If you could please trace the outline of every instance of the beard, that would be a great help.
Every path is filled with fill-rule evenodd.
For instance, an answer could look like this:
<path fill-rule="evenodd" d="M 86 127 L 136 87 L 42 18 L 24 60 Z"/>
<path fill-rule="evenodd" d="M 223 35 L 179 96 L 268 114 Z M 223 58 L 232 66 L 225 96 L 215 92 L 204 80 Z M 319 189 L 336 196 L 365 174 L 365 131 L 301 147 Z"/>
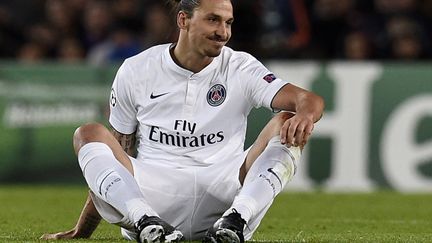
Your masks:
<path fill-rule="evenodd" d="M 215 57 L 219 56 L 221 52 L 223 47 L 225 46 L 226 42 L 214 42 L 212 41 L 210 45 L 205 49 L 205 55 L 211 57 Z"/>
<path fill-rule="evenodd" d="M 214 49 L 209 49 L 205 51 L 205 55 L 209 57 L 216 57 L 220 55 L 222 48 L 215 49 L 213 48 Z"/>
<path fill-rule="evenodd" d="M 229 36 L 225 38 L 221 36 L 215 34 L 213 35 L 208 37 L 208 40 L 210 40 L 210 44 L 207 51 L 209 53 L 207 53 L 209 57 L 214 57 L 218 56 L 221 52 L 222 48 L 225 46 L 229 39 Z"/>

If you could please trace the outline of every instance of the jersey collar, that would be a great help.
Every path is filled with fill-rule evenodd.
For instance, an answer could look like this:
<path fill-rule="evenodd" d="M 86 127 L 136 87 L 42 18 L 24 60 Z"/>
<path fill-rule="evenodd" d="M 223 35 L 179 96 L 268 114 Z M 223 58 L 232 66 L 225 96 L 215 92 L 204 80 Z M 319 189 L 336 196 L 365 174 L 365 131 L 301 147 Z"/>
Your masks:
<path fill-rule="evenodd" d="M 182 75 L 189 77 L 193 76 L 198 77 L 206 76 L 207 75 L 215 69 L 220 61 L 220 57 L 222 53 L 218 56 L 213 59 L 212 62 L 199 72 L 195 73 L 180 66 L 174 61 L 170 54 L 170 48 L 172 48 L 174 44 L 171 44 L 165 49 L 164 54 L 165 63 L 167 63 L 169 68 L 179 74 Z"/>

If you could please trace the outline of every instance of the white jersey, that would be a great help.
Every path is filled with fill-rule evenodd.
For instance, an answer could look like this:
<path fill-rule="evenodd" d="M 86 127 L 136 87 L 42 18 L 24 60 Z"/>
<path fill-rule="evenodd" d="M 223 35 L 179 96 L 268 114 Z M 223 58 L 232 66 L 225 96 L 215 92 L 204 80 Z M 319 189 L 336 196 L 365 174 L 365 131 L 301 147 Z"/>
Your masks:
<path fill-rule="evenodd" d="M 147 163 L 156 163 L 178 168 L 192 166 L 207 166 L 228 161 L 243 154 L 248 114 L 253 107 L 265 107 L 270 108 L 273 97 L 287 82 L 277 78 L 257 60 L 247 53 L 234 51 L 227 47 L 223 48 L 221 54 L 217 57 L 206 67 L 198 73 L 194 73 L 179 66 L 174 62 L 170 54 L 170 43 L 153 47 L 133 57 L 127 59 L 119 69 L 114 81 L 110 101 L 111 111 L 109 121 L 113 128 L 122 133 L 129 134 L 137 131 L 138 141 L 138 160 Z"/>

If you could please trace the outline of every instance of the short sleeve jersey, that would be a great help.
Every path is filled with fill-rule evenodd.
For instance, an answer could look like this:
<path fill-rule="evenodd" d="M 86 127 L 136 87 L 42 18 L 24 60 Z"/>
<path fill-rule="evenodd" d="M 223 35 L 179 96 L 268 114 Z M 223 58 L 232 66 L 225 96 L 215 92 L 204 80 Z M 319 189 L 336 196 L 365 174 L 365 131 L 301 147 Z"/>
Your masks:
<path fill-rule="evenodd" d="M 277 78 L 260 62 L 247 53 L 234 51 L 228 47 L 223 48 L 221 54 L 213 59 L 211 63 L 198 73 L 194 73 L 181 67 L 174 62 L 170 53 L 170 43 L 153 47 L 133 57 L 126 59 L 119 69 L 113 83 L 110 99 L 110 114 L 109 121 L 113 128 L 124 134 L 130 134 L 136 131 L 138 139 L 138 154 L 137 159 L 149 163 L 162 163 L 173 166 L 206 166 L 232 159 L 243 154 L 247 122 L 247 116 L 253 107 L 266 107 L 270 109 L 272 100 L 275 95 L 287 82 Z"/>

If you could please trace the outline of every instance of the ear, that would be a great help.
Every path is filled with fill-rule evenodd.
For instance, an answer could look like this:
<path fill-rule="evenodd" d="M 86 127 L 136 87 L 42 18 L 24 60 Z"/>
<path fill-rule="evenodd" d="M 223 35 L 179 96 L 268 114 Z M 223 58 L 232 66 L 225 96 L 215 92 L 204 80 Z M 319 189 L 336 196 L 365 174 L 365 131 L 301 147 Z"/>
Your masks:
<path fill-rule="evenodd" d="M 189 18 L 185 12 L 183 11 L 179 11 L 177 17 L 177 24 L 179 29 L 181 30 L 183 29 L 187 29 L 188 27 L 189 22 Z"/>

